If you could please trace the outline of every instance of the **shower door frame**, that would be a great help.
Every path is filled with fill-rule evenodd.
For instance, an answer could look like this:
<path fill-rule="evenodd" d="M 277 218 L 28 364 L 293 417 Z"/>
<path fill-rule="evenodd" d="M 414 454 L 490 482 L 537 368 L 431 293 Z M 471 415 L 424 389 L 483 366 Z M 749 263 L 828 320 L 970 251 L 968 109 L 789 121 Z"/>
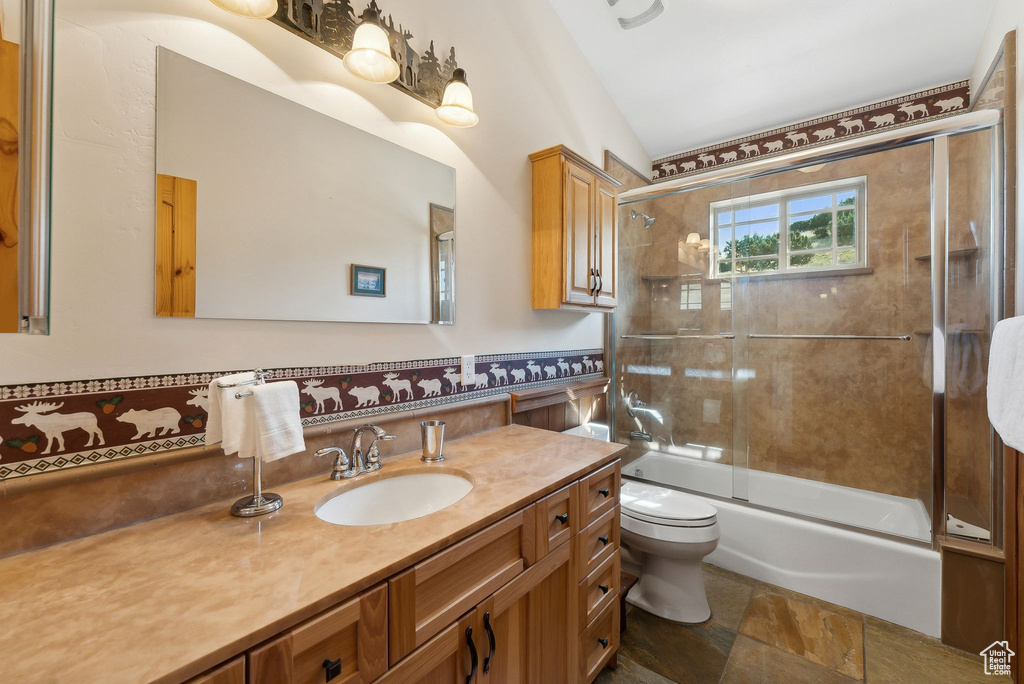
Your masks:
<path fill-rule="evenodd" d="M 802 150 L 640 187 L 619 193 L 619 207 L 684 191 L 711 187 L 926 142 L 932 141 L 930 238 L 932 259 L 931 273 L 933 361 L 931 409 L 932 425 L 932 464 L 931 541 L 923 543 L 935 548 L 945 533 L 946 378 L 947 348 L 946 325 L 949 201 L 949 136 L 992 129 L 991 179 L 992 187 L 990 289 L 991 314 L 990 330 L 1003 315 L 1005 251 L 1005 158 L 1003 153 L 1002 110 L 987 109 L 962 114 L 846 140 L 812 149 Z M 992 431 L 990 462 L 991 511 L 991 548 L 1001 548 L 1003 539 L 1001 508 L 1003 492 L 997 487 L 1002 446 L 998 436 Z M 606 316 L 605 332 L 606 364 L 612 383 L 608 414 L 611 439 L 615 441 L 618 385 L 616 315 L 611 313 Z M 911 543 L 917 540 L 782 510 L 786 514 L 834 526 Z M 748 448 L 744 416 L 734 416 L 733 453 L 743 449 L 743 468 L 747 467 Z M 760 508 L 767 508 L 749 502 L 744 480 L 738 493 L 734 475 L 732 500 Z M 732 335 L 738 335 L 736 318 L 745 326 L 745 318 L 734 316 Z M 736 382 L 737 354 L 733 347 L 733 381 Z"/>

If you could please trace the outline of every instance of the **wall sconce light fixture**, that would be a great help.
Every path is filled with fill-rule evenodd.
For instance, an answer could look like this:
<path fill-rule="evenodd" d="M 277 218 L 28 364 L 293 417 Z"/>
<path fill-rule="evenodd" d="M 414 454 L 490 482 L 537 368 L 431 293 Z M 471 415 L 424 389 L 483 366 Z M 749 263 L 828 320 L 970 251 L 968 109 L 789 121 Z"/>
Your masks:
<path fill-rule="evenodd" d="M 473 96 L 466 79 L 466 71 L 461 68 L 456 68 L 451 78 L 445 86 L 441 104 L 436 110 L 437 118 L 447 124 L 459 127 L 471 127 L 476 125 L 480 119 L 473 109 Z"/>
<path fill-rule="evenodd" d="M 364 10 L 353 37 L 352 48 L 343 56 L 343 61 L 349 72 L 362 79 L 373 83 L 386 84 L 395 81 L 401 73 L 401 68 L 392 54 L 388 32 L 382 27 L 379 11 L 372 5 Z"/>
<path fill-rule="evenodd" d="M 218 7 L 234 14 L 248 18 L 265 19 L 274 15 L 278 8 L 277 0 L 210 0 Z"/>
<path fill-rule="evenodd" d="M 372 83 L 390 84 L 436 109 L 437 118 L 448 125 L 470 128 L 478 123 L 479 117 L 474 110 L 472 93 L 466 79 L 466 72 L 457 65 L 454 46 L 446 56 L 435 54 L 433 40 L 422 54 L 413 49 L 409 41 L 414 35 L 400 24 L 396 27 L 393 17 L 389 14 L 385 23 L 376 0 L 371 0 L 357 21 L 349 2 L 294 2 L 290 0 L 210 0 L 218 7 L 241 16 L 255 18 L 268 18 L 297 35 L 342 58 L 346 69 L 355 76 Z"/>

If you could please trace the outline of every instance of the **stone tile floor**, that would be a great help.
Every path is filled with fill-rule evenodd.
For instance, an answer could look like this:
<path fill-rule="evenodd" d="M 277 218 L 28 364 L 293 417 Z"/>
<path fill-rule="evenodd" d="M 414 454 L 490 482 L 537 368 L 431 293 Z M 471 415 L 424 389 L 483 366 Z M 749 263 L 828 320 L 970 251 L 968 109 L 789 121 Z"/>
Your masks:
<path fill-rule="evenodd" d="M 984 675 L 981 658 L 940 644 L 939 640 L 887 622 L 705 564 L 705 582 L 712 614 L 707 622 L 688 626 L 659 618 L 631 606 L 615 670 L 606 669 L 597 677 L 596 684 L 669 684 L 674 683 L 725 684 L 848 684 L 852 682 L 961 683 L 1010 681 Z"/>

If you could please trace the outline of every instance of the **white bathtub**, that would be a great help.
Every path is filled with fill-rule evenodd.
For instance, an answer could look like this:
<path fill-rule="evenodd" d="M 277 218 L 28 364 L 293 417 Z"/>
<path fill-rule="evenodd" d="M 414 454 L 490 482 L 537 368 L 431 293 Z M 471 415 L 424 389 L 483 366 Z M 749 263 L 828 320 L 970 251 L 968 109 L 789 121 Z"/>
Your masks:
<path fill-rule="evenodd" d="M 866 534 L 718 498 L 704 497 L 717 508 L 722 535 L 718 548 L 707 559 L 710 563 L 754 578 L 857 610 L 938 637 L 940 628 L 940 554 L 922 546 Z M 918 539 L 930 539 L 928 514 L 921 501 L 752 470 L 746 472 L 747 492 L 752 503 L 847 524 L 861 526 Z M 744 473 L 735 473 L 731 466 L 650 451 L 623 468 L 623 475 L 701 493 L 730 498 L 733 493 L 733 474 L 742 487 Z"/>

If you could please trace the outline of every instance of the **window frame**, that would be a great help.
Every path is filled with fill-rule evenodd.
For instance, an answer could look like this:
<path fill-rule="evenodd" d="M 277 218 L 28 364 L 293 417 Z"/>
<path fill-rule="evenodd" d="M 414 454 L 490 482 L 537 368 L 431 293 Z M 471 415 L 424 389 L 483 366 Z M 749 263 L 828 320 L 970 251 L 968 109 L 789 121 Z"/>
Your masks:
<path fill-rule="evenodd" d="M 710 203 L 709 222 L 710 247 L 709 252 L 709 277 L 716 279 L 732 279 L 746 277 L 781 276 L 795 276 L 803 274 L 854 270 L 868 268 L 867 229 L 867 176 L 854 177 L 717 201 Z M 790 266 L 789 228 L 792 219 L 803 220 L 827 211 L 823 209 L 789 213 L 789 203 L 829 193 L 834 197 L 848 191 L 855 191 L 854 214 L 854 246 L 857 258 L 850 264 L 838 264 L 838 252 L 850 248 L 838 246 L 838 202 L 833 202 L 831 209 L 833 226 L 831 247 L 796 251 L 791 254 L 818 254 L 831 253 L 834 263 L 821 266 Z M 731 259 L 732 271 L 718 272 L 718 264 L 727 260 L 718 258 L 718 230 L 727 226 L 731 228 L 731 239 L 735 241 L 738 227 L 778 220 L 779 228 L 779 254 L 739 257 L 733 252 Z M 780 267 L 776 270 L 739 273 L 735 270 L 737 262 L 778 258 Z M 779 207 L 778 218 L 764 218 L 738 222 L 734 220 L 736 211 L 754 209 L 776 205 Z M 724 210 L 732 212 L 730 223 L 719 226 L 717 214 Z"/>

